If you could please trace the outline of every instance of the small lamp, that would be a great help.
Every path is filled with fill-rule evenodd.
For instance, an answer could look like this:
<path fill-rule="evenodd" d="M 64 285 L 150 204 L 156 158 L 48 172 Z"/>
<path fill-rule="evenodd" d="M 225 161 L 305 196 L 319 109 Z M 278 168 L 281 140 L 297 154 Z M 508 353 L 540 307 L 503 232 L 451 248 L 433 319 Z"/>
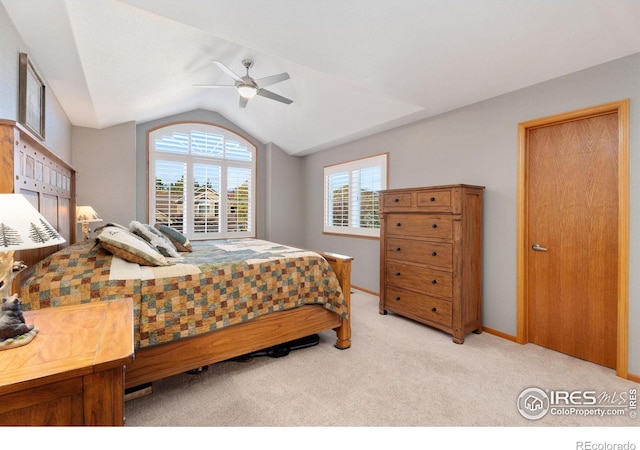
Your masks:
<path fill-rule="evenodd" d="M 26 344 L 31 340 L 37 331 L 30 333 L 33 329 L 33 325 L 26 325 L 16 295 L 11 296 L 12 286 L 16 273 L 25 268 L 23 263 L 14 261 L 14 255 L 15 251 L 41 248 L 65 243 L 65 240 L 56 230 L 29 202 L 25 197 L 19 194 L 0 194 L 0 299 L 2 306 L 0 313 L 0 350 Z M 23 335 L 28 336 L 23 339 L 12 339 Z"/>
<path fill-rule="evenodd" d="M 78 206 L 76 209 L 76 218 L 77 222 L 82 224 L 82 230 L 83 240 L 89 240 L 91 231 L 89 223 L 94 222 L 98 222 L 102 221 L 102 220 L 91 206 Z"/>

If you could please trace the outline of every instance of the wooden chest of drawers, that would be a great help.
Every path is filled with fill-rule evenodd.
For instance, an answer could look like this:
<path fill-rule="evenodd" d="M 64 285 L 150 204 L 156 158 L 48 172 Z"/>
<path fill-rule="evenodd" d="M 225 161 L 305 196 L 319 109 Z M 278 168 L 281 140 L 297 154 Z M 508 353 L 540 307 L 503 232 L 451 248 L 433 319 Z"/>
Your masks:
<path fill-rule="evenodd" d="M 388 190 L 380 192 L 381 237 L 380 260 L 380 314 L 386 314 L 390 311 L 442 330 L 452 335 L 455 343 L 463 344 L 466 333 L 482 331 L 482 207 L 484 186 L 460 185 Z"/>

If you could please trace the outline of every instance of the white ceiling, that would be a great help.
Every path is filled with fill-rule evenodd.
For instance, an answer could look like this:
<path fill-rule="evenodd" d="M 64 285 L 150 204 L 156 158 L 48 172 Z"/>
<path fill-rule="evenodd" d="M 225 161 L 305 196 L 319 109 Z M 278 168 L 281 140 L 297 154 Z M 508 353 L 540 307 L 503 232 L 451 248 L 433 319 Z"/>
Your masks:
<path fill-rule="evenodd" d="M 79 0 L 0 0 L 22 36 L 28 51 L 74 125 L 98 129 L 130 121 L 143 122 L 198 108 L 216 111 L 264 143 L 272 142 L 291 154 L 306 154 L 395 126 L 428 117 L 640 51 L 640 0 Z M 210 61 L 219 59 L 237 73 L 245 74 L 241 62 L 245 57 L 255 61 L 250 73 L 255 79 L 286 71 L 292 78 L 268 88 L 295 101 L 290 106 L 257 96 L 243 109 L 238 106 L 238 96 L 234 89 L 196 89 L 193 84 L 228 84 L 233 81 Z"/>

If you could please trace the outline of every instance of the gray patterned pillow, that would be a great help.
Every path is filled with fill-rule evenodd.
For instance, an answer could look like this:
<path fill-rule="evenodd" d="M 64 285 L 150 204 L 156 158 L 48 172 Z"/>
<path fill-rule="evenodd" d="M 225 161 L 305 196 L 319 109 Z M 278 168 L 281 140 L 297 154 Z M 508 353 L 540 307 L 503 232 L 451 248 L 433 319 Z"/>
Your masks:
<path fill-rule="evenodd" d="M 170 239 L 170 240 L 175 246 L 178 251 L 185 252 L 189 252 L 193 251 L 192 246 L 189 240 L 181 233 L 177 230 L 169 226 L 162 224 L 157 224 L 156 222 L 155 227 L 157 229 Z"/>
<path fill-rule="evenodd" d="M 175 246 L 163 233 L 147 224 L 143 224 L 137 221 L 132 221 L 130 224 L 130 228 L 132 232 L 143 239 L 162 254 L 163 256 L 170 257 L 178 257 L 180 256 Z"/>

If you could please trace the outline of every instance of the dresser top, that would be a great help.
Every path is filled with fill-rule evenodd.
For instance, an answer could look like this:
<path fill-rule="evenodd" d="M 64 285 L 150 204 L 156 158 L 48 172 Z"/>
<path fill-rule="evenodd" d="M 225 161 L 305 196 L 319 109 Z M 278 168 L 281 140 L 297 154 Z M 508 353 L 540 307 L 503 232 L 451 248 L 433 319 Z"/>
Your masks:
<path fill-rule="evenodd" d="M 81 375 L 121 365 L 132 360 L 134 351 L 133 342 L 133 319 L 131 299 L 94 302 L 75 306 L 55 307 L 23 312 L 27 324 L 34 324 L 39 331 L 31 343 L 23 346 L 0 351 L 0 393 L 5 393 L 26 386 L 32 387 L 43 384 L 49 380 Z"/>
<path fill-rule="evenodd" d="M 464 184 L 452 184 L 448 185 L 429 186 L 421 187 L 397 188 L 378 191 L 382 193 L 401 191 L 415 191 L 430 190 L 451 189 L 456 188 L 479 189 L 485 189 L 485 186 L 481 186 Z"/>

